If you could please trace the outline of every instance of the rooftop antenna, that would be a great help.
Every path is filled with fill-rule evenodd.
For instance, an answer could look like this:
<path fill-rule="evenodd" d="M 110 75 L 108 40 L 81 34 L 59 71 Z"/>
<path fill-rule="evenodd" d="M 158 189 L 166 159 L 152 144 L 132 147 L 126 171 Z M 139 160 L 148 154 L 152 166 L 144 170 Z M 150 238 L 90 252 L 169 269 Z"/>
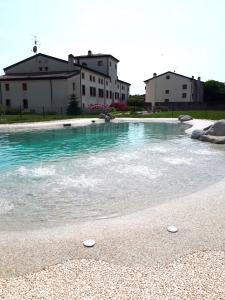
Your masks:
<path fill-rule="evenodd" d="M 34 42 L 34 46 L 33 46 L 32 50 L 36 55 L 37 53 L 37 49 L 38 51 L 37 46 L 40 45 L 38 39 L 37 41 L 37 36 L 35 35 L 33 35 Z"/>
<path fill-rule="evenodd" d="M 176 73 L 176 70 L 177 66 L 175 66 L 174 69 L 174 73 Z"/>

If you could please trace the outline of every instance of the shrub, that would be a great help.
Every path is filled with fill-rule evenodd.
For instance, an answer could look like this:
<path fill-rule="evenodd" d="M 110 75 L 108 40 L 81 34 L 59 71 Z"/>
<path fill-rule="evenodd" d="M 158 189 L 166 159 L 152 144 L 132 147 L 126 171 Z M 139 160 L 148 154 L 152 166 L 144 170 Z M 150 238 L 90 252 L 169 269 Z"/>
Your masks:
<path fill-rule="evenodd" d="M 129 111 L 134 112 L 138 111 L 142 111 L 145 109 L 143 107 L 137 106 L 130 106 L 129 104 L 128 109 L 129 107 Z"/>
<path fill-rule="evenodd" d="M 145 95 L 135 95 L 131 96 L 131 94 L 128 99 L 128 105 L 131 106 L 144 107 L 145 103 Z"/>
<path fill-rule="evenodd" d="M 67 109 L 67 114 L 70 115 L 77 115 L 81 114 L 81 108 L 80 108 L 76 97 L 73 93 L 70 97 L 70 101 L 68 106 Z"/>
<path fill-rule="evenodd" d="M 109 110 L 109 106 L 105 104 L 91 104 L 86 108 L 85 112 L 88 114 L 95 115 L 97 115 L 101 113 L 107 113 Z"/>
<path fill-rule="evenodd" d="M 118 102 L 118 103 L 115 102 L 111 104 L 110 107 L 113 108 L 114 108 L 120 111 L 128 111 L 128 105 L 125 103 Z"/>
<path fill-rule="evenodd" d="M 0 105 L 0 114 L 4 114 L 5 112 L 5 108 L 4 107 Z"/>

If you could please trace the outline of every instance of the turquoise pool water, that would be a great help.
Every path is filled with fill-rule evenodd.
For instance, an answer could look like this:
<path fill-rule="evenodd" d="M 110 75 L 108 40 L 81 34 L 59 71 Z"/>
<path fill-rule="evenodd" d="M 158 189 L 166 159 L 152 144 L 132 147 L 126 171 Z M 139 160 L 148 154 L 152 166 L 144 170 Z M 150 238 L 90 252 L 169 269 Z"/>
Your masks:
<path fill-rule="evenodd" d="M 23 230 L 54 226 L 93 219 L 110 218 L 169 201 L 174 198 L 194 192 L 225 177 L 224 160 L 225 156 L 224 147 L 199 142 L 190 139 L 185 133 L 185 125 L 181 124 L 151 123 L 122 123 L 118 124 L 93 124 L 89 126 L 76 128 L 66 128 L 54 130 L 0 133 L 0 173 L 1 177 L 0 186 L 0 230 Z"/>

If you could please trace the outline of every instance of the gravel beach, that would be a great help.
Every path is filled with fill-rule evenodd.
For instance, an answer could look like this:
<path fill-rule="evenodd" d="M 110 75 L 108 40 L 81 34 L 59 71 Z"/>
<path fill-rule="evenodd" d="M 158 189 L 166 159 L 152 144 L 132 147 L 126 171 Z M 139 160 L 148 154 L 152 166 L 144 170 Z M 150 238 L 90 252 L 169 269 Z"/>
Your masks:
<path fill-rule="evenodd" d="M 27 232 L 0 232 L 0 299 L 147 299 L 225 299 L 225 180 L 221 179 L 218 183 L 205 189 L 182 198 L 131 214 L 116 218 L 99 220 L 55 228 L 51 228 Z M 92 248 L 85 248 L 81 243 L 88 238 L 94 239 L 97 244 Z M 169 233 L 166 227 L 170 225 L 174 225 L 179 228 L 177 233 Z"/>
<path fill-rule="evenodd" d="M 48 268 L 40 272 L 8 280 L 0 280 L 0 293 L 1 299 L 27 300 L 30 299 L 60 299 L 64 300 L 69 299 L 206 299 L 213 300 L 224 299 L 225 295 L 225 253 L 221 251 L 205 251 L 188 255 L 163 267 L 137 268 L 130 268 L 101 261 L 89 260 L 84 259 L 80 260 L 73 260 L 54 266 Z"/>

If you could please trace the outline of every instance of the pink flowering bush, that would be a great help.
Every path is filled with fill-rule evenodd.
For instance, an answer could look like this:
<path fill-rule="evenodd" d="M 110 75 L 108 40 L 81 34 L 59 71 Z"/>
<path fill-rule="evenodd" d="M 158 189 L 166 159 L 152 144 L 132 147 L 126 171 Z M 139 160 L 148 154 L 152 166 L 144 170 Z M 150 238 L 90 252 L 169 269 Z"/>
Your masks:
<path fill-rule="evenodd" d="M 90 104 L 85 110 L 87 114 L 90 114 L 97 115 L 101 113 L 105 113 L 109 111 L 109 105 L 103 104 Z"/>
<path fill-rule="evenodd" d="M 128 105 L 125 103 L 118 102 L 118 103 L 115 102 L 111 104 L 110 107 L 113 108 L 114 108 L 120 111 L 128 111 Z"/>
<path fill-rule="evenodd" d="M 88 107 L 88 109 L 93 111 L 98 110 L 103 110 L 101 111 L 105 110 L 108 110 L 109 109 L 109 105 L 105 104 L 90 104 Z"/>

